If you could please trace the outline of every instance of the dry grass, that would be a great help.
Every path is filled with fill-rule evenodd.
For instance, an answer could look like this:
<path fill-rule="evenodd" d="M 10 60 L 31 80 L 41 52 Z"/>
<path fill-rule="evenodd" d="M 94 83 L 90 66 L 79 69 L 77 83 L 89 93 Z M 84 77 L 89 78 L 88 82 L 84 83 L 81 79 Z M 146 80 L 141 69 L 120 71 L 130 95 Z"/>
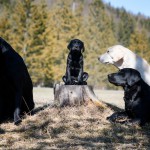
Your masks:
<path fill-rule="evenodd" d="M 0 129 L 0 149 L 4 150 L 5 149 L 40 149 L 46 150 L 49 149 L 81 150 L 86 149 L 110 149 L 108 150 L 125 149 L 130 150 L 137 149 L 142 150 L 146 149 L 150 149 L 150 126 L 148 125 L 143 128 L 138 127 L 134 126 L 128 126 L 116 124 L 112 124 L 106 121 L 106 117 L 113 113 L 113 111 L 118 108 L 110 106 L 105 110 L 96 107 L 91 104 L 86 106 L 70 107 L 59 108 L 51 107 L 50 106 L 38 112 L 32 116 L 28 116 L 23 120 L 22 125 L 16 126 L 11 122 L 1 124 Z"/>
<path fill-rule="evenodd" d="M 44 110 L 39 112 L 33 116 L 30 116 L 23 120 L 22 124 L 19 126 L 14 126 L 13 123 L 5 123 L 1 125 L 0 133 L 0 148 L 3 149 L 64 149 L 72 149 L 76 150 L 85 149 L 131 149 L 146 149 L 150 148 L 150 142 L 149 144 L 150 134 L 149 127 L 147 126 L 143 128 L 135 127 L 131 127 L 123 125 L 117 125 L 108 123 L 105 118 L 113 112 L 110 108 L 104 111 L 91 104 L 87 106 L 70 107 L 60 108 L 51 108 L 49 107 Z"/>

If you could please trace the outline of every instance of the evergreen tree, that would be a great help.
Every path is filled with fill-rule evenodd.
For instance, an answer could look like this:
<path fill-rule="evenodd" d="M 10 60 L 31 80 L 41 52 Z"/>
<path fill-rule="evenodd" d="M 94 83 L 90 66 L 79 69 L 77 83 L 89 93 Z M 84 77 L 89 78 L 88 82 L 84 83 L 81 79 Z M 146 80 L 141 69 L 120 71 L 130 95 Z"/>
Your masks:
<path fill-rule="evenodd" d="M 48 46 L 47 34 L 47 28 L 48 28 L 47 24 L 48 20 L 47 16 L 48 16 L 45 3 L 42 3 L 39 5 L 30 0 L 20 0 L 22 1 L 17 1 L 13 12 L 12 13 L 12 23 L 11 21 L 13 33 L 11 39 L 13 42 L 12 46 L 16 49 L 23 58 L 29 70 L 29 72 L 32 78 L 34 85 L 43 85 L 45 81 L 45 73 L 43 70 L 43 62 L 41 61 L 43 57 L 43 54 L 45 50 Z M 51 72 L 51 70 L 49 67 L 49 71 Z"/>
<path fill-rule="evenodd" d="M 109 72 L 112 68 L 112 66 L 108 66 L 108 68 L 107 68 L 102 64 L 98 61 L 98 56 L 106 51 L 107 48 L 115 44 L 116 42 L 115 37 L 112 30 L 112 25 L 111 18 L 106 14 L 103 3 L 102 2 L 98 0 L 94 0 L 90 6 L 89 23 L 89 24 L 87 27 L 85 23 L 84 32 L 85 38 L 82 38 L 87 42 L 85 42 L 87 49 L 86 51 L 85 68 L 89 74 L 90 75 L 89 80 L 89 84 L 93 84 L 96 86 L 100 85 L 103 86 L 105 85 L 103 84 L 107 79 L 108 70 Z M 107 82 L 106 82 L 106 83 L 110 84 Z M 101 21 L 96 21 L 99 20 Z"/>
<path fill-rule="evenodd" d="M 52 13 L 53 15 L 50 20 L 50 26 L 52 29 L 53 43 L 51 46 L 52 50 L 52 67 L 54 76 L 53 76 L 55 81 L 62 81 L 62 77 L 65 73 L 66 69 L 66 58 L 68 53 L 67 46 L 71 39 L 76 38 L 78 37 L 79 31 L 79 27 L 80 23 L 78 19 L 72 12 L 71 7 L 71 3 L 68 2 L 70 1 L 58 1 L 58 3 L 52 11 L 50 11 L 50 15 Z M 50 36 L 49 38 L 51 38 Z"/>
<path fill-rule="evenodd" d="M 150 60 L 149 57 L 150 52 L 148 50 L 148 41 L 145 31 L 140 31 L 142 32 L 138 31 L 136 31 L 131 35 L 129 48 L 134 51 L 134 52 L 138 54 L 142 57 L 147 58 L 145 59 Z"/>
<path fill-rule="evenodd" d="M 10 41 L 12 33 L 12 30 L 11 21 L 12 20 L 11 17 L 10 13 L 11 15 L 10 11 L 7 10 L 7 7 L 4 7 L 2 10 L 3 13 L 0 14 L 0 21 L 1 19 L 0 24 L 0 36 L 2 36 L 5 40 Z"/>
<path fill-rule="evenodd" d="M 33 5 L 31 11 L 31 19 L 32 25 L 31 23 L 29 31 L 31 39 L 29 45 L 29 51 L 27 54 L 28 57 L 26 59 L 28 66 L 32 66 L 29 69 L 33 79 L 33 82 L 37 85 L 44 85 L 45 81 L 45 78 L 47 78 L 47 82 L 49 78 L 45 77 L 50 73 L 44 71 L 46 70 L 43 68 L 47 66 L 44 64 L 48 62 L 42 61 L 45 59 L 43 55 L 44 55 L 45 51 L 49 48 L 47 34 L 50 34 L 47 32 L 48 24 L 48 15 L 45 3 L 40 4 L 42 5 Z M 46 55 L 51 55 L 51 51 L 48 51 L 50 52 Z M 51 68 L 49 68 L 49 72 L 51 72 Z M 50 61 L 49 63 L 51 64 Z"/>
<path fill-rule="evenodd" d="M 88 80 L 88 83 L 95 86 L 111 88 L 109 87 L 113 86 L 109 84 L 107 80 L 107 74 L 114 71 L 116 68 L 110 65 L 106 66 L 100 63 L 97 59 L 99 55 L 105 52 L 107 48 L 118 43 L 130 48 L 132 50 L 148 60 L 150 62 L 149 52 L 150 50 L 150 19 L 140 14 L 136 16 L 127 12 L 122 8 L 115 9 L 109 5 L 104 4 L 102 0 L 81 0 L 67 0 L 47 1 L 43 2 L 42 0 L 35 1 L 27 0 L 14 1 L 6 0 L 5 2 L 0 0 L 0 35 L 9 42 L 12 46 L 23 58 L 29 70 L 32 79 L 35 86 L 39 85 L 46 86 L 52 86 L 53 82 L 62 81 L 61 77 L 65 74 L 66 68 L 66 61 L 69 51 L 67 46 L 71 39 L 78 38 L 83 41 L 85 46 L 84 59 L 84 71 L 88 72 L 90 76 Z"/>
<path fill-rule="evenodd" d="M 122 7 L 122 11 L 120 15 L 120 19 L 121 19 L 119 23 L 118 30 L 118 39 L 119 43 L 125 46 L 129 46 L 129 42 L 131 34 L 134 32 L 135 24 L 134 20 L 130 14 L 128 14 Z"/>

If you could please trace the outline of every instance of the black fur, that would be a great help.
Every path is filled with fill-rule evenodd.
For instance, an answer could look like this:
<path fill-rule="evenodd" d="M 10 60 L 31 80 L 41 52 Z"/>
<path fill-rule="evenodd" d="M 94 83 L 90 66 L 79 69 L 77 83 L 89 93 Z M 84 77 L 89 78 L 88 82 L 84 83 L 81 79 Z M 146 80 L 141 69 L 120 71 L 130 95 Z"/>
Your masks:
<path fill-rule="evenodd" d="M 28 113 L 30 111 L 34 108 L 33 94 L 32 91 L 33 87 L 32 82 L 30 77 L 26 66 L 23 60 L 20 55 L 16 52 L 15 51 L 4 39 L 0 38 L 0 54 L 1 66 L 0 71 L 1 69 L 1 75 L 4 79 L 4 81 L 0 81 L 6 84 L 3 90 L 1 91 L 5 91 L 6 90 L 8 95 L 12 95 L 11 97 L 9 96 L 3 96 L 2 100 L 1 98 L 0 101 L 0 105 L 4 103 L 3 101 L 6 101 L 5 105 L 0 107 L 5 107 L 2 109 L 6 109 L 0 114 L 0 118 L 1 120 L 1 116 L 12 116 L 12 111 L 8 112 L 7 105 L 8 105 L 10 110 L 13 110 L 14 121 L 16 125 L 17 124 L 21 122 L 21 120 L 20 115 L 24 112 Z M 12 104 L 10 107 L 9 104 L 12 103 Z M 28 107 L 26 106 L 27 103 Z"/>
<path fill-rule="evenodd" d="M 123 122 L 129 124 L 134 124 L 134 123 L 138 124 L 142 126 L 143 125 L 147 122 L 150 122 L 150 88 L 148 84 L 144 82 L 142 78 L 141 77 L 140 73 L 136 70 L 130 68 L 126 68 L 121 70 L 117 73 L 115 73 L 108 75 L 108 78 L 109 82 L 117 86 L 122 86 L 124 90 L 125 111 L 126 112 L 119 112 L 114 114 L 107 118 L 109 120 L 113 122 L 117 122 L 117 119 L 120 118 L 126 118 L 127 116 L 128 120 Z"/>
<path fill-rule="evenodd" d="M 88 78 L 88 73 L 84 72 L 83 71 L 83 58 L 82 51 L 83 53 L 85 49 L 84 47 L 84 43 L 78 39 L 73 39 L 75 40 L 71 40 L 67 48 L 70 50 L 67 60 L 67 64 L 65 77 L 64 75 L 63 78 L 62 78 L 66 85 L 85 85 L 88 83 L 86 82 Z"/>

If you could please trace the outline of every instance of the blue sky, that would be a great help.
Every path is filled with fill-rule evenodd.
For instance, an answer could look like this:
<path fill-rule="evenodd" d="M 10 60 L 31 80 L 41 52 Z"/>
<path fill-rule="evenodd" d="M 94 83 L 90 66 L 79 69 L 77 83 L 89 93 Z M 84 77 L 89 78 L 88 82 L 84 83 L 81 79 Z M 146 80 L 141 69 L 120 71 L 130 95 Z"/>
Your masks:
<path fill-rule="evenodd" d="M 114 6 L 115 8 L 118 7 L 119 7 L 119 8 L 123 6 L 126 10 L 135 14 L 139 13 L 140 11 L 140 13 L 145 15 L 146 16 L 150 17 L 150 0 L 102 0 L 105 2 L 110 2 L 111 6 Z"/>

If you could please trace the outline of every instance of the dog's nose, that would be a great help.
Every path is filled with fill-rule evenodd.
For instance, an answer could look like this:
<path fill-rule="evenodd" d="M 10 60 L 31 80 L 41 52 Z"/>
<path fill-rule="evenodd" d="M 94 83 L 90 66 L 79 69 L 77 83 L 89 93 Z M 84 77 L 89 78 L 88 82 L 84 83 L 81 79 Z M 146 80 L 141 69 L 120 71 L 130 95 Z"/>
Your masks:
<path fill-rule="evenodd" d="M 74 50 L 78 50 L 79 48 L 79 46 L 78 45 L 74 45 L 73 48 Z"/>
<path fill-rule="evenodd" d="M 102 64 L 104 61 L 102 56 L 101 54 L 98 58 L 98 59 Z"/>
<path fill-rule="evenodd" d="M 75 48 L 78 48 L 80 46 L 77 44 L 76 43 Z"/>
<path fill-rule="evenodd" d="M 108 74 L 108 78 L 112 77 L 111 76 L 111 74 Z"/>

